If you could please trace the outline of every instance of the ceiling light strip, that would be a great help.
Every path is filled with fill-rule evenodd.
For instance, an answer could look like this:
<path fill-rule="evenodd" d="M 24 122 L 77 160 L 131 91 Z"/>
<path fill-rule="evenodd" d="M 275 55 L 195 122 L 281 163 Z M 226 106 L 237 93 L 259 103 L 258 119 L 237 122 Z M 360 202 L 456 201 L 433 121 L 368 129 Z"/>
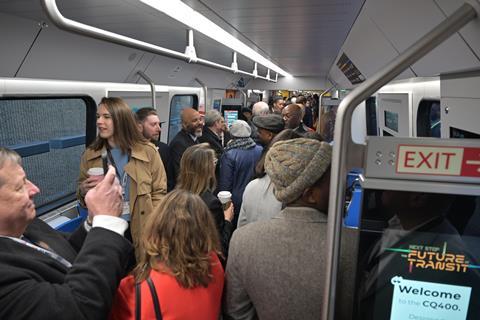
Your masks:
<path fill-rule="evenodd" d="M 152 44 L 121 35 L 81 23 L 67 18 L 62 15 L 59 10 L 55 0 L 42 0 L 42 4 L 47 15 L 52 22 L 60 29 L 97 39 L 149 52 L 160 55 L 182 60 L 188 62 L 192 57 L 184 53 L 157 46 Z M 207 60 L 199 58 L 193 63 L 196 63 L 222 70 L 237 73 L 241 73 L 255 78 L 254 73 L 250 73 L 239 70 L 235 70 L 230 67 L 226 66 Z M 278 81 L 270 79 L 262 77 L 255 77 L 269 81 L 276 82 Z"/>
<path fill-rule="evenodd" d="M 248 58 L 286 77 L 291 77 L 290 74 L 272 62 L 226 31 L 203 15 L 192 8 L 180 0 L 139 0 L 143 3 L 172 18 L 205 35 L 221 44 L 226 46 Z"/>

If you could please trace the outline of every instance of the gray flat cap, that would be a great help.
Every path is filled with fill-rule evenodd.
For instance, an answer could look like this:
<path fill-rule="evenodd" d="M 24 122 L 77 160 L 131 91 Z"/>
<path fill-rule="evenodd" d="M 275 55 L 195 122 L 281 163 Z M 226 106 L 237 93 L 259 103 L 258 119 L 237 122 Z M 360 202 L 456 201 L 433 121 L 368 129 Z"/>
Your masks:
<path fill-rule="evenodd" d="M 257 128 L 261 128 L 270 131 L 274 133 L 278 133 L 282 131 L 285 127 L 283 119 L 280 115 L 274 114 L 270 114 L 266 115 L 262 115 L 254 117 L 252 121 Z"/>

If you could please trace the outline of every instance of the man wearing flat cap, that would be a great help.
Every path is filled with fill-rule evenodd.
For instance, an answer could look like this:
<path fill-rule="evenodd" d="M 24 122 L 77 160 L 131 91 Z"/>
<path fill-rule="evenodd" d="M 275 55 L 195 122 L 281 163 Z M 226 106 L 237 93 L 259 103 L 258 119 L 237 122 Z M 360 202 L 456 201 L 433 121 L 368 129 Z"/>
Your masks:
<path fill-rule="evenodd" d="M 253 124 L 257 127 L 258 137 L 259 142 L 264 146 L 267 146 L 275 136 L 283 130 L 285 126 L 283 119 L 280 115 L 274 114 L 269 114 L 267 115 L 261 115 L 253 118 Z"/>
<path fill-rule="evenodd" d="M 327 143 L 311 139 L 300 138 L 274 143 L 266 154 L 265 169 L 274 185 L 274 193 L 277 199 L 283 203 L 284 207 L 280 214 L 269 220 L 254 222 L 236 230 L 231 240 L 226 272 L 224 311 L 224 319 L 321 319 L 323 297 L 326 244 L 327 214 L 329 190 L 331 155 L 331 146 Z"/>

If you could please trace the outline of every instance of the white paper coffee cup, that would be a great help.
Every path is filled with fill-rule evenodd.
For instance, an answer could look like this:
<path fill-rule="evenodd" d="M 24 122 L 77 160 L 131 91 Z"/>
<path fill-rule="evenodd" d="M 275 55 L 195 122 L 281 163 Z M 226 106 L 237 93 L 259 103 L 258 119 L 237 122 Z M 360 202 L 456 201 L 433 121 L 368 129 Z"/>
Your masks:
<path fill-rule="evenodd" d="M 231 201 L 232 193 L 228 191 L 220 191 L 217 195 L 218 198 L 222 204 L 225 204 Z"/>
<path fill-rule="evenodd" d="M 99 167 L 93 167 L 88 169 L 87 174 L 90 176 L 103 176 L 104 174 L 103 168 Z"/>

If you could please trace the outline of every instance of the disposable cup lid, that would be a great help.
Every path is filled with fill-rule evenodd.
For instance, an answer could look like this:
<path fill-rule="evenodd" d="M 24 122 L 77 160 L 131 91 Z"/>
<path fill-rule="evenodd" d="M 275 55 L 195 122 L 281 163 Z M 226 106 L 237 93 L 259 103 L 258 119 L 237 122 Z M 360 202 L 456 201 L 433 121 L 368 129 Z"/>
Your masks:
<path fill-rule="evenodd" d="M 227 191 L 222 191 L 218 193 L 217 196 L 222 203 L 226 203 L 226 202 L 230 201 L 232 195 L 231 192 Z"/>
<path fill-rule="evenodd" d="M 104 173 L 103 168 L 99 167 L 94 167 L 89 169 L 88 168 L 87 174 L 90 176 L 97 176 L 104 175 Z"/>

